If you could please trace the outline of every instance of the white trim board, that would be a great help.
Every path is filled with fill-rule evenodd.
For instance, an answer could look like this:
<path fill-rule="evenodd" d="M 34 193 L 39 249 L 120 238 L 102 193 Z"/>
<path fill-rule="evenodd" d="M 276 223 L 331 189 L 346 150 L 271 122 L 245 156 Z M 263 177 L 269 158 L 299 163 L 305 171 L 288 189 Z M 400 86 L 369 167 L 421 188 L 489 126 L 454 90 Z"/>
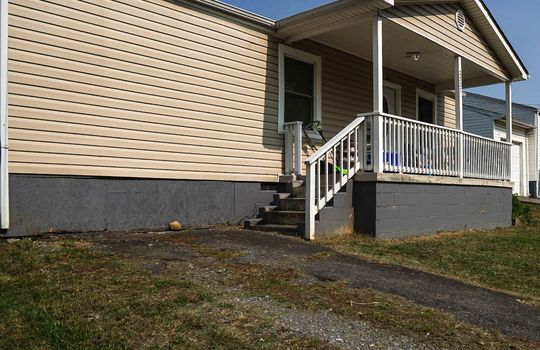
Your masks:
<path fill-rule="evenodd" d="M 8 65 L 8 0 L 0 0 L 0 147 L 0 221 L 0 228 L 5 229 L 9 229 L 9 184 L 8 155 Z"/>

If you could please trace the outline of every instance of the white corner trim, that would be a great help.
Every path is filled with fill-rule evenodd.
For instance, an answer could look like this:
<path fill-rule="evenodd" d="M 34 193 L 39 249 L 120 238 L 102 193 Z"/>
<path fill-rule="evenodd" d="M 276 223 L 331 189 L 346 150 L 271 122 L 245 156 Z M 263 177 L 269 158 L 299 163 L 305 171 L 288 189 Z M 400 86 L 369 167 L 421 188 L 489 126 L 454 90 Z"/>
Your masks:
<path fill-rule="evenodd" d="M 402 85 L 385 80 L 383 82 L 383 87 L 387 87 L 396 90 L 396 115 L 401 116 L 402 112 Z M 383 94 L 384 96 L 384 91 Z"/>
<path fill-rule="evenodd" d="M 289 57 L 301 61 L 308 63 L 313 64 L 315 68 L 314 87 L 314 121 L 322 121 L 322 57 L 308 53 L 280 43 L 278 47 L 278 54 L 279 58 L 278 63 L 279 88 L 278 107 L 278 133 L 284 133 L 285 96 L 285 57 Z"/>
<path fill-rule="evenodd" d="M 8 0 L 0 0 L 0 148 L 0 229 L 9 229 L 9 204 L 8 161 L 8 75 Z"/>
<path fill-rule="evenodd" d="M 434 105 L 434 109 L 433 124 L 437 124 L 438 120 L 438 97 L 436 94 L 417 88 L 416 89 L 416 112 L 415 116 L 417 121 L 419 117 L 419 97 L 433 101 Z"/>

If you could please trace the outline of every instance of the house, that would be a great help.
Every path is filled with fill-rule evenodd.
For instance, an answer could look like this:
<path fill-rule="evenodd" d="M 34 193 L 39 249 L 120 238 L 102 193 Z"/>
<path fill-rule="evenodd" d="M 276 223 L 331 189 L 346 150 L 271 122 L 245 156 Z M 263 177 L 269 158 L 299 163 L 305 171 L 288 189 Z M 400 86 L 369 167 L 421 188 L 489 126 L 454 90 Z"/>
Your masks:
<path fill-rule="evenodd" d="M 350 231 L 363 232 L 384 238 L 451 230 L 511 225 L 511 186 L 510 177 L 512 131 L 508 129 L 504 142 L 463 132 L 463 88 L 504 82 L 507 90 L 507 109 L 511 104 L 511 83 L 528 79 L 528 72 L 482 0 L 342 0 L 277 21 L 214 0 L 99 0 L 77 1 L 1 0 L 0 125 L 1 147 L 0 182 L 0 223 L 4 237 L 68 231 L 105 231 L 160 228 L 174 218 L 187 224 L 234 223 L 260 214 L 259 220 L 247 220 L 247 226 L 302 232 L 307 239 Z M 327 142 L 322 146 L 316 129 L 319 122 Z"/>
<path fill-rule="evenodd" d="M 512 167 L 511 180 L 514 186 L 513 192 L 521 196 L 538 196 L 539 159 L 538 146 L 539 142 L 538 133 L 538 120 L 540 116 L 540 110 L 535 107 L 513 103 L 512 108 L 513 117 L 512 136 L 513 143 L 512 148 Z M 498 140 L 506 140 L 506 102 L 502 100 L 468 92 L 464 95 L 464 130 L 471 133 Z"/>

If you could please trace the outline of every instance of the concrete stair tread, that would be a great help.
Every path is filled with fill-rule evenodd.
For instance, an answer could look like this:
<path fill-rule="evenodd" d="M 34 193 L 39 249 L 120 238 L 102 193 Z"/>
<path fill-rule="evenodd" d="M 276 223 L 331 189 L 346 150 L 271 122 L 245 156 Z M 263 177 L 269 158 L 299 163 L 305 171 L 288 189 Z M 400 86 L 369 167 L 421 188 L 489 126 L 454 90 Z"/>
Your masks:
<path fill-rule="evenodd" d="M 274 210 L 278 208 L 278 206 L 276 205 L 270 205 L 266 206 L 259 207 L 262 209 L 266 212 L 274 211 Z"/>
<path fill-rule="evenodd" d="M 297 235 L 299 234 L 298 229 L 298 225 L 286 224 L 261 224 L 253 227 L 250 227 L 250 229 L 254 230 L 270 232 L 291 233 Z"/>

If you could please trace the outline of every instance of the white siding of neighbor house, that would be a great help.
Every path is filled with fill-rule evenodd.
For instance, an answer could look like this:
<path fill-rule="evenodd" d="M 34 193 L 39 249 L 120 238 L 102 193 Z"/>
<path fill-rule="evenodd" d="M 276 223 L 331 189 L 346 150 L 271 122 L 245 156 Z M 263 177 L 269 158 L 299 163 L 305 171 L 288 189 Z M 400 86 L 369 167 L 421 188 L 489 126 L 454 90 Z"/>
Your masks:
<path fill-rule="evenodd" d="M 493 124 L 494 120 L 500 118 L 500 114 L 494 113 L 465 105 L 463 106 L 464 116 L 463 118 L 464 122 L 464 131 L 485 137 L 492 138 L 494 137 Z"/>
<path fill-rule="evenodd" d="M 514 186 L 514 193 L 517 193 L 522 196 L 529 196 L 529 182 L 531 178 L 530 165 L 530 148 L 535 144 L 531 142 L 531 138 L 524 129 L 516 126 L 513 126 L 513 142 L 514 142 L 512 155 L 516 152 L 516 144 L 521 145 L 522 149 L 521 159 L 514 159 L 517 157 L 512 157 L 512 173 L 515 174 L 516 172 L 521 174 L 520 179 L 520 187 Z M 506 139 L 506 129 L 504 125 L 496 122 L 494 128 L 495 139 L 500 141 L 501 140 Z"/>

